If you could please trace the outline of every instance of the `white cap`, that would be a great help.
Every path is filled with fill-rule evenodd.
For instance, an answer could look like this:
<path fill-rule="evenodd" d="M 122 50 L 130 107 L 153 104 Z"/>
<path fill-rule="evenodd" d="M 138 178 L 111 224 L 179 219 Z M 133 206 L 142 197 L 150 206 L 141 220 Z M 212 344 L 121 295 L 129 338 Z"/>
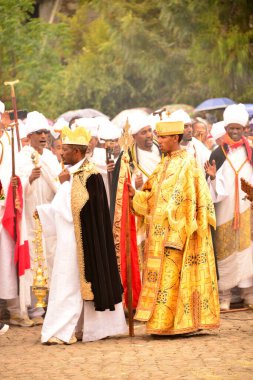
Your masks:
<path fill-rule="evenodd" d="M 5 111 L 5 105 L 1 100 L 0 102 L 0 113 L 4 113 Z"/>
<path fill-rule="evenodd" d="M 152 118 L 147 115 L 140 115 L 132 117 L 131 116 L 128 118 L 128 122 L 130 126 L 129 133 L 133 135 L 137 133 L 143 128 L 154 125 L 152 122 Z"/>
<path fill-rule="evenodd" d="M 88 130 L 93 138 L 98 136 L 99 123 L 98 121 L 99 117 L 95 117 L 93 118 L 82 118 L 76 119 L 74 124 L 70 127 L 73 129 L 79 126 L 80 127 L 82 127 Z M 105 119 L 104 117 L 103 120 Z"/>
<path fill-rule="evenodd" d="M 117 127 L 112 122 L 107 119 L 103 117 L 99 117 L 95 118 L 98 123 L 98 136 L 99 140 L 115 140 L 121 137 L 121 130 Z"/>
<path fill-rule="evenodd" d="M 226 133 L 224 122 L 225 121 L 221 121 L 213 124 L 210 132 L 213 138 L 216 140 L 221 137 L 225 135 Z"/>
<path fill-rule="evenodd" d="M 39 111 L 35 111 L 27 113 L 26 126 L 27 135 L 28 135 L 35 132 L 39 130 L 47 130 L 51 131 L 50 127 L 46 118 L 43 114 L 38 112 Z"/>
<path fill-rule="evenodd" d="M 229 125 L 230 124 L 239 124 L 244 127 L 248 124 L 249 115 L 244 105 L 240 103 L 241 104 L 236 104 L 230 105 L 226 108 L 223 114 L 224 123 L 225 127 Z"/>
<path fill-rule="evenodd" d="M 175 111 L 169 115 L 169 120 L 172 121 L 181 121 L 185 124 L 193 123 L 192 122 L 190 116 L 182 109 L 180 109 Z"/>

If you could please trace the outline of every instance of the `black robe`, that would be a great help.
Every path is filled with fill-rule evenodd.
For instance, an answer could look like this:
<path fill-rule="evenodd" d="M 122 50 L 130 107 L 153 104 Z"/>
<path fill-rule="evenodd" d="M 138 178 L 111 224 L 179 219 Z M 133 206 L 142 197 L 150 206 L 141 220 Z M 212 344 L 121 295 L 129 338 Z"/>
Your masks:
<path fill-rule="evenodd" d="M 85 277 L 88 282 L 91 282 L 92 291 L 94 295 L 94 303 L 96 311 L 103 311 L 107 309 L 115 310 L 115 304 L 122 302 L 122 292 L 123 290 L 118 270 L 112 230 L 106 192 L 101 174 L 92 174 L 87 180 L 86 187 L 89 194 L 89 199 L 80 212 L 83 248 L 85 259 Z"/>

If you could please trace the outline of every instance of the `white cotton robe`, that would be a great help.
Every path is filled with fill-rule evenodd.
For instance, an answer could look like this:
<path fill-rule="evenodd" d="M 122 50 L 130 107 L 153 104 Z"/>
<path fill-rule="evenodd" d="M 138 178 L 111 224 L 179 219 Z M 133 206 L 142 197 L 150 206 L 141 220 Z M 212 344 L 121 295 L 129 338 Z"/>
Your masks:
<path fill-rule="evenodd" d="M 38 205 L 50 203 L 53 199 L 59 185 L 58 176 L 61 171 L 61 167 L 55 155 L 47 149 L 43 149 L 43 153 L 39 157 L 39 162 L 38 164 L 41 168 L 41 176 L 30 184 L 29 181 L 29 177 L 34 167 L 35 167 L 31 157 L 34 152 L 33 148 L 29 146 L 25 146 L 17 156 L 17 167 L 16 172 L 21 180 L 23 188 L 25 205 L 25 214 L 31 262 L 31 266 L 33 266 L 33 261 L 36 257 L 33 241 L 34 237 L 35 223 L 33 216 Z M 48 270 L 49 280 L 51 277 L 51 273 L 53 265 L 54 254 L 55 248 L 52 240 L 50 238 L 43 240 L 43 248 Z M 30 286 L 32 283 L 32 278 L 30 278 Z"/>
<path fill-rule="evenodd" d="M 253 285 L 253 245 L 251 241 L 251 245 L 247 248 L 240 252 L 236 251 L 229 256 L 222 260 L 218 260 L 219 280 L 219 289 L 223 291 L 237 286 L 241 288 L 247 288 Z M 216 173 L 216 179 L 213 181 L 208 180 L 213 201 L 215 204 L 217 227 L 222 225 L 234 218 L 235 194 L 235 175 L 228 161 L 226 160 Z M 239 202 L 240 214 L 241 214 L 250 208 L 250 203 L 248 200 L 244 200 L 246 194 L 241 189 L 240 178 L 243 178 L 252 183 L 253 183 L 253 169 L 251 164 L 248 161 L 242 168 L 239 173 Z M 237 171 L 246 158 L 246 151 L 244 147 L 241 147 L 229 150 L 228 157 Z M 240 234 L 240 230 L 236 231 L 231 230 L 231 234 Z M 218 252 L 219 247 L 216 247 Z"/>

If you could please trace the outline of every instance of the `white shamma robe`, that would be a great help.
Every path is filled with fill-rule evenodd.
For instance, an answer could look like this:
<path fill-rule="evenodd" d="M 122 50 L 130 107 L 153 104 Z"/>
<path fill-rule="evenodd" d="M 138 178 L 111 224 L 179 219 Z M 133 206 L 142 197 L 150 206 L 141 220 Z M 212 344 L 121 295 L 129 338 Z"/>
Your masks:
<path fill-rule="evenodd" d="M 244 199 L 246 194 L 241 190 L 240 177 L 252 183 L 253 177 L 253 169 L 252 165 L 248 160 L 246 163 L 247 155 L 244 145 L 234 149 L 229 149 L 227 155 L 235 169 L 238 170 L 245 161 L 239 173 L 239 201 L 240 223 L 239 229 L 234 229 L 233 224 L 235 205 L 235 174 L 227 158 L 222 164 L 217 171 L 215 181 L 209 181 L 212 198 L 215 205 L 217 224 L 217 228 L 214 234 L 214 241 L 218 259 L 219 281 L 219 290 L 224 291 L 230 289 L 236 286 L 243 288 L 250 288 L 253 284 L 253 260 L 251 236 L 250 206 L 250 202 Z M 216 150 L 211 154 L 215 155 Z M 211 156 L 210 161 L 214 158 Z"/>
<path fill-rule="evenodd" d="M 16 173 L 20 178 L 23 186 L 25 206 L 25 214 L 29 244 L 31 262 L 31 266 L 33 265 L 33 261 L 36 256 L 34 249 L 34 245 L 32 241 L 34 238 L 35 222 L 33 216 L 37 206 L 43 204 L 50 203 L 53 199 L 59 185 L 58 176 L 61 171 L 61 167 L 55 155 L 47 149 L 43 149 L 43 154 L 39 156 L 39 160 L 38 164 L 41 168 L 41 176 L 30 184 L 29 181 L 29 177 L 34 167 L 35 167 L 31 156 L 35 152 L 33 148 L 29 146 L 25 146 L 20 152 L 17 157 L 17 166 Z M 44 252 L 47 263 L 49 277 L 50 279 L 53 264 L 54 248 L 49 238 L 44 241 Z"/>

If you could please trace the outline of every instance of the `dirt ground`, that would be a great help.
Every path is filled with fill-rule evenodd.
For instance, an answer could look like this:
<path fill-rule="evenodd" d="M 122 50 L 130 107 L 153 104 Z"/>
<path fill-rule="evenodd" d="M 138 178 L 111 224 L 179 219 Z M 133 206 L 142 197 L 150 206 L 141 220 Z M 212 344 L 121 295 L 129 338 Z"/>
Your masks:
<path fill-rule="evenodd" d="M 67 379 L 120 379 L 126 380 L 176 379 L 249 380 L 253 379 L 253 311 L 243 311 L 231 313 L 221 314 L 221 328 L 215 331 L 203 331 L 195 335 L 175 337 L 157 337 L 145 335 L 145 326 L 140 323 L 135 323 L 135 337 L 122 336 L 85 344 L 80 342 L 73 345 L 45 346 L 40 343 L 40 327 L 25 328 L 13 327 L 4 335 L 0 337 L 0 379 L 32 379 L 36 380 Z"/>

